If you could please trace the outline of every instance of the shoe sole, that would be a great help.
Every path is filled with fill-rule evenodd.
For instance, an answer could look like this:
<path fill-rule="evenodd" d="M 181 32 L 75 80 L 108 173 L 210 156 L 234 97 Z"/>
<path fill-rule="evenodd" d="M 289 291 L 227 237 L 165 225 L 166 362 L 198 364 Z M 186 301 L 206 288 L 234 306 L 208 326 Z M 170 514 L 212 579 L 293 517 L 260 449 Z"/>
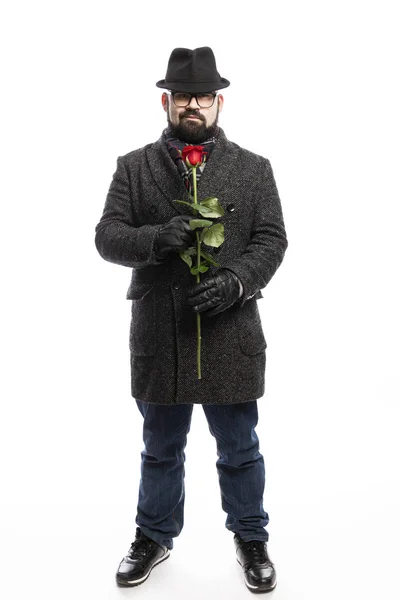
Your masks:
<path fill-rule="evenodd" d="M 118 579 L 118 576 L 116 579 L 118 585 L 121 586 L 126 586 L 133 587 L 141 584 L 145 582 L 149 576 L 153 568 L 170 557 L 170 551 L 171 550 L 167 549 L 166 554 L 158 559 L 151 567 L 148 572 L 145 576 L 139 579 L 131 580 L 132 581 L 126 580 L 126 581 Z"/>
<path fill-rule="evenodd" d="M 267 593 L 274 590 L 276 588 L 277 584 L 277 579 L 272 587 L 267 588 L 263 588 L 263 586 L 262 585 L 258 586 L 253 586 L 246 581 L 245 577 L 244 580 L 246 586 L 251 592 L 256 593 Z M 239 559 L 236 560 L 243 570 L 243 568 L 239 560 Z"/>

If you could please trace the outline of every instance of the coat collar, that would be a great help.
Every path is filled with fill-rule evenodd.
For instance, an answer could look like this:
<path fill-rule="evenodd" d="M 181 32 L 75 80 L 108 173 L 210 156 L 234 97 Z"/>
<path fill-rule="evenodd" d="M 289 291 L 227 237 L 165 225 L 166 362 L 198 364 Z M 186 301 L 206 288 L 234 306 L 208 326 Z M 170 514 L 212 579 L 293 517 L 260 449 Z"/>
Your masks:
<path fill-rule="evenodd" d="M 146 150 L 148 164 L 153 178 L 160 190 L 177 212 L 182 214 L 187 213 L 186 206 L 173 203 L 173 200 L 188 200 L 188 193 L 176 166 L 169 153 L 162 133 L 160 138 Z M 220 127 L 215 146 L 207 162 L 198 184 L 198 201 L 213 196 L 217 197 L 234 168 L 238 157 L 239 147 L 227 139 L 222 129 Z"/>

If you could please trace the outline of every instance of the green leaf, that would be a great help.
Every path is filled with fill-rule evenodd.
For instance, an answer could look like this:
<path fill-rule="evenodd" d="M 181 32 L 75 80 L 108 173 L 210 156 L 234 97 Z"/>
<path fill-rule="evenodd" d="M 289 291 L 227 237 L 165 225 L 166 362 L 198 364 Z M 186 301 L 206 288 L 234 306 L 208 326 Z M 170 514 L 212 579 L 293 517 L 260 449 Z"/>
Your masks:
<path fill-rule="evenodd" d="M 206 206 L 210 205 L 213 206 L 217 204 L 218 204 L 218 198 L 214 197 L 208 197 L 200 201 L 200 203 L 206 205 Z"/>
<path fill-rule="evenodd" d="M 195 266 L 190 269 L 191 274 L 196 275 L 200 273 L 204 273 L 209 270 L 209 267 L 203 264 L 200 264 L 200 267 Z"/>
<path fill-rule="evenodd" d="M 224 241 L 224 224 L 218 223 L 209 228 L 206 232 L 202 241 L 208 246 L 215 247 L 219 247 Z"/>
<path fill-rule="evenodd" d="M 206 259 L 209 263 L 216 267 L 220 266 L 216 261 L 215 263 L 214 257 L 202 249 L 201 249 L 200 253 L 202 257 Z"/>
<path fill-rule="evenodd" d="M 203 229 L 200 235 L 200 243 L 202 243 L 205 236 L 208 230 L 208 228 L 204 228 L 206 229 Z"/>
<path fill-rule="evenodd" d="M 213 214 L 214 215 L 208 214 L 208 216 L 219 217 L 223 216 L 224 215 L 224 211 L 223 207 L 219 204 L 218 199 L 215 197 L 210 197 L 201 201 L 200 204 L 203 208 L 209 209 Z"/>
<path fill-rule="evenodd" d="M 189 223 L 192 230 L 196 229 L 198 227 L 208 227 L 214 224 L 212 223 L 214 222 L 204 219 L 194 219 L 189 222 Z"/>
<path fill-rule="evenodd" d="M 215 218 L 221 216 L 214 211 L 214 210 L 200 204 L 197 204 L 193 206 L 197 207 L 194 209 L 196 210 L 204 217 L 211 218 Z"/>
<path fill-rule="evenodd" d="M 184 201 L 177 200 L 173 200 L 173 202 L 189 206 L 191 208 L 196 210 L 194 205 L 188 202 Z"/>
<path fill-rule="evenodd" d="M 190 253 L 191 247 L 190 249 L 178 252 L 181 258 L 189 267 L 190 269 L 192 266 L 192 259 L 191 254 L 193 254 L 194 253 Z M 193 250 L 195 251 L 194 247 Z"/>
<path fill-rule="evenodd" d="M 213 211 L 205 207 L 204 209 L 200 204 L 193 204 L 183 201 L 177 200 L 173 200 L 173 202 L 189 206 L 192 210 L 196 212 L 200 212 L 202 216 L 213 216 Z"/>

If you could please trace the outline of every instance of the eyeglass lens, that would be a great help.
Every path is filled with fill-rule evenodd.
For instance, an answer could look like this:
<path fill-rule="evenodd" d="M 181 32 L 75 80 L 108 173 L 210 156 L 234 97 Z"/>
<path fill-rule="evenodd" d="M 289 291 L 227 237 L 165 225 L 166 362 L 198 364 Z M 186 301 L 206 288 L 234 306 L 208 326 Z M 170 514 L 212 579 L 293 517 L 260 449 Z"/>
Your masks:
<path fill-rule="evenodd" d="M 203 108 L 208 108 L 212 106 L 214 102 L 215 95 L 211 93 L 203 93 L 193 94 L 178 92 L 172 94 L 175 105 L 179 107 L 186 107 L 191 101 L 192 97 L 195 97 L 199 106 Z"/>

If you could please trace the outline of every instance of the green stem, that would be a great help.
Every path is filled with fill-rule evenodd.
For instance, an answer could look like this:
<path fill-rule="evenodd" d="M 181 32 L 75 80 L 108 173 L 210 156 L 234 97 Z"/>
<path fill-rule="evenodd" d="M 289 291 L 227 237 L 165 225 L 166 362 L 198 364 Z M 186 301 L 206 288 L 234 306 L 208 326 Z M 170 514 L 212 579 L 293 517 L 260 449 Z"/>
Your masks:
<path fill-rule="evenodd" d="M 198 379 L 201 379 L 201 323 L 200 316 L 199 312 L 196 316 L 197 324 L 197 367 Z M 197 204 L 197 188 L 196 167 L 192 167 L 193 183 L 193 190 L 194 204 Z M 199 234 L 196 230 L 197 250 L 197 269 L 199 270 L 200 264 L 201 259 L 200 250 L 200 239 Z M 200 284 L 200 274 L 198 270 L 196 277 L 196 282 Z"/>

